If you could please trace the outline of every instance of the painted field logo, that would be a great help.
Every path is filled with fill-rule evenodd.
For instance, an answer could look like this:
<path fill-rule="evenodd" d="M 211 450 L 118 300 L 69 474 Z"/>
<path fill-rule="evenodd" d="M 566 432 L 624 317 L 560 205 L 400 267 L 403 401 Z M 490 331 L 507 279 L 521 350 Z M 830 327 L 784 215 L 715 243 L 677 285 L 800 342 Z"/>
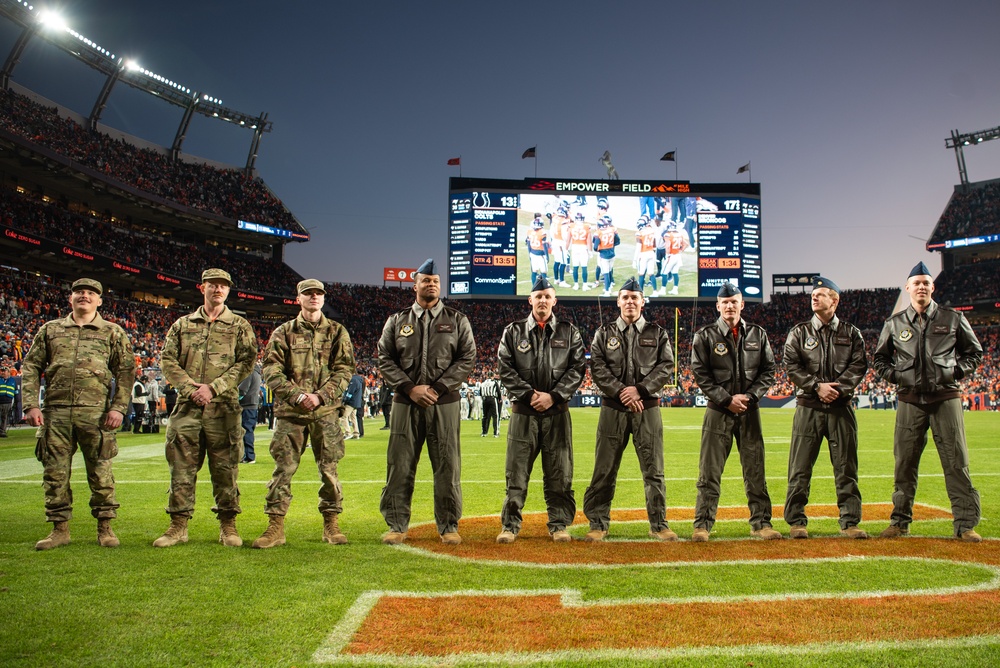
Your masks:
<path fill-rule="evenodd" d="M 861 541 L 830 537 L 798 541 L 721 540 L 697 544 L 640 540 L 555 544 L 547 537 L 544 514 L 530 514 L 514 544 L 500 547 L 493 542 L 499 520 L 494 516 L 462 520 L 463 544 L 457 547 L 442 546 L 432 523 L 411 528 L 409 544 L 394 548 L 436 559 L 562 575 L 577 585 L 546 589 L 482 589 L 443 592 L 369 591 L 361 595 L 313 656 L 315 662 L 429 665 L 577 660 L 653 659 L 675 656 L 758 653 L 817 652 L 866 647 L 993 643 L 1000 639 L 1000 541 L 986 541 L 974 547 L 956 540 L 929 538 Z M 735 569 L 749 580 L 759 578 L 764 586 L 759 593 L 730 593 L 710 590 L 650 595 L 636 583 L 703 569 Z M 836 573 L 835 582 L 792 583 L 799 571 L 814 568 Z M 915 522 L 951 519 L 947 511 L 918 504 L 914 509 Z M 646 522 L 645 510 L 613 512 L 613 526 Z M 887 504 L 865 505 L 865 520 L 887 520 L 891 507 Z M 746 520 L 745 508 L 720 508 L 719 520 Z M 836 518 L 836 506 L 813 505 L 811 518 Z M 690 520 L 690 509 L 669 509 L 670 521 Z M 910 584 L 920 573 L 933 587 Z M 586 521 L 579 515 L 574 529 L 586 529 Z M 779 623 L 775 620 L 809 620 L 807 624 Z M 601 577 L 613 584 L 602 589 Z"/>

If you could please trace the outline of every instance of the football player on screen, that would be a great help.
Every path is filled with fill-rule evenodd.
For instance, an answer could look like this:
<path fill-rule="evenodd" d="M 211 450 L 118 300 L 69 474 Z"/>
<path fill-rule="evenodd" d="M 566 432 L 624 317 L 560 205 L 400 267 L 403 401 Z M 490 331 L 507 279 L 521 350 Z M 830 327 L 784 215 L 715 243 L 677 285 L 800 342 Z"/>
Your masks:
<path fill-rule="evenodd" d="M 597 217 L 599 221 L 601 217 L 608 215 L 609 211 L 609 202 L 606 196 L 599 196 L 597 199 L 597 208 L 598 210 Z M 602 275 L 602 268 L 599 261 L 595 270 L 595 285 L 599 285 L 601 283 Z M 593 228 L 593 238 L 596 238 L 600 224 L 599 224 Z"/>
<path fill-rule="evenodd" d="M 575 214 L 573 223 L 569 226 L 569 242 L 570 259 L 573 269 L 573 275 L 574 281 L 573 290 L 581 290 L 579 271 L 582 267 L 582 290 L 589 290 L 597 285 L 588 283 L 588 266 L 591 249 L 590 245 L 592 233 L 585 220 L 584 214 L 579 212 Z"/>
<path fill-rule="evenodd" d="M 679 272 L 682 265 L 682 254 L 689 246 L 687 235 L 685 231 L 679 228 L 675 222 L 670 222 L 662 231 L 666 256 L 661 269 L 662 285 L 658 294 L 662 296 L 667 295 L 667 284 L 672 278 L 673 286 L 668 294 L 677 295 L 679 290 Z"/>
<path fill-rule="evenodd" d="M 647 275 L 655 297 L 657 291 L 656 278 L 657 271 L 656 254 L 656 242 L 657 230 L 650 225 L 648 217 L 642 214 L 636 224 L 637 229 L 635 239 L 635 258 L 633 264 L 636 268 L 639 276 L 640 291 L 644 291 Z"/>
<path fill-rule="evenodd" d="M 603 273 L 604 287 L 603 297 L 610 297 L 613 280 L 613 271 L 616 252 L 616 247 L 621 243 L 620 236 L 612 221 L 611 217 L 607 215 L 602 215 L 598 222 L 598 229 L 593 239 L 593 248 L 598 253 L 597 268 Z"/>
<path fill-rule="evenodd" d="M 565 281 L 565 274 L 566 266 L 569 262 L 566 236 L 570 222 L 569 217 L 569 207 L 561 202 L 554 215 L 550 217 L 549 237 L 553 258 L 553 268 L 555 283 L 562 287 L 570 287 Z"/>
<path fill-rule="evenodd" d="M 528 249 L 530 264 L 532 286 L 536 281 L 538 277 L 547 278 L 547 272 L 548 260 L 551 248 L 544 226 L 541 213 L 535 213 L 531 228 L 525 238 L 525 243 Z"/>

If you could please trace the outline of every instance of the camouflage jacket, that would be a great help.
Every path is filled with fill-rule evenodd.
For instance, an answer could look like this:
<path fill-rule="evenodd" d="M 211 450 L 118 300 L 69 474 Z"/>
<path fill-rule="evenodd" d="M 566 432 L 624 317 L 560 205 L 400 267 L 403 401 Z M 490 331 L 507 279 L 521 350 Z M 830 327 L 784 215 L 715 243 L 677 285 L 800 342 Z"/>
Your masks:
<path fill-rule="evenodd" d="M 257 356 L 256 337 L 249 323 L 226 307 L 215 321 L 209 321 L 202 306 L 196 312 L 179 318 L 169 329 L 161 354 L 161 367 L 164 378 L 178 390 L 178 403 L 189 402 L 196 383 L 208 383 L 215 394 L 212 403 L 227 411 L 239 412 L 238 383 L 251 373 Z"/>
<path fill-rule="evenodd" d="M 341 324 L 324 317 L 314 325 L 299 315 L 293 320 L 285 322 L 274 330 L 267 345 L 263 366 L 263 380 L 274 393 L 274 414 L 278 417 L 323 417 L 342 405 L 342 397 L 355 370 L 353 347 L 347 330 Z M 298 406 L 298 397 L 304 393 L 315 393 L 321 397 L 323 405 L 312 412 Z"/>
<path fill-rule="evenodd" d="M 438 301 L 433 308 L 426 310 L 416 304 L 387 318 L 378 346 L 379 369 L 385 381 L 395 389 L 394 402 L 411 403 L 408 393 L 414 386 L 424 384 L 432 386 L 439 396 L 438 404 L 450 403 L 459 401 L 458 390 L 473 369 L 476 359 L 476 346 L 469 321 L 464 314 Z M 426 311 L 429 319 L 426 338 L 420 319 Z"/>
<path fill-rule="evenodd" d="M 46 407 L 91 407 L 126 413 L 130 397 L 129 389 L 135 374 L 135 360 L 128 337 L 119 325 L 105 321 L 98 312 L 92 322 L 81 326 L 77 325 L 71 316 L 43 324 L 22 363 L 22 383 L 23 411 L 39 407 L 39 391 L 41 375 L 46 377 Z M 111 393 L 113 380 L 117 389 L 112 400 Z"/>

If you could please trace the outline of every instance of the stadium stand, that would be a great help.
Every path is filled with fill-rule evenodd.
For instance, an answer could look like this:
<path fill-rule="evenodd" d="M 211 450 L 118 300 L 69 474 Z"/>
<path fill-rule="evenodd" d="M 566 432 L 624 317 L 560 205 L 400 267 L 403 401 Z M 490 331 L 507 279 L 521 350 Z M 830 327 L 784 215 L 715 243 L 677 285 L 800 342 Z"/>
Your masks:
<path fill-rule="evenodd" d="M 22 188 L 20 192 L 7 188 L 0 188 L 0 222 L 5 226 L 121 260 L 130 264 L 199 281 L 202 269 L 208 266 L 222 267 L 232 274 L 236 285 L 243 289 L 278 295 L 294 293 L 294 284 L 302 278 L 286 265 L 261 256 L 213 245 L 206 245 L 204 238 L 181 230 L 171 230 L 133 223 L 94 211 L 72 211 L 67 200 L 45 202 L 41 196 Z"/>
<path fill-rule="evenodd" d="M 279 199 L 272 194 L 262 180 L 237 169 L 221 169 L 205 164 L 169 160 L 168 155 L 148 149 L 142 149 L 104 134 L 86 129 L 73 120 L 60 116 L 57 108 L 44 106 L 11 90 L 0 92 L 0 129 L 32 144 L 50 149 L 80 166 L 101 174 L 107 179 L 184 206 L 236 220 L 245 220 L 302 233 L 306 232 Z"/>
<path fill-rule="evenodd" d="M 953 239 L 961 239 L 990 234 L 1000 234 L 1000 179 L 957 186 L 949 202 L 937 223 L 928 243 L 937 244 Z"/>

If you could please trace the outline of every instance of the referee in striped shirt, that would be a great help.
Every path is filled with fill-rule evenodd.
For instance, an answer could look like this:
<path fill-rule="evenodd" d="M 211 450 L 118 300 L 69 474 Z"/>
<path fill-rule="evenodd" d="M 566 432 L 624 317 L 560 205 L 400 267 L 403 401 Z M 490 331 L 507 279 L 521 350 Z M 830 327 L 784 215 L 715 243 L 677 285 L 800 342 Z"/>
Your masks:
<path fill-rule="evenodd" d="M 493 422 L 493 435 L 496 439 L 499 435 L 498 421 L 499 417 L 499 404 L 501 388 L 500 382 L 495 378 L 488 377 L 480 385 L 480 393 L 483 403 L 482 432 L 481 436 L 486 437 L 488 433 L 488 429 L 491 418 Z"/>

